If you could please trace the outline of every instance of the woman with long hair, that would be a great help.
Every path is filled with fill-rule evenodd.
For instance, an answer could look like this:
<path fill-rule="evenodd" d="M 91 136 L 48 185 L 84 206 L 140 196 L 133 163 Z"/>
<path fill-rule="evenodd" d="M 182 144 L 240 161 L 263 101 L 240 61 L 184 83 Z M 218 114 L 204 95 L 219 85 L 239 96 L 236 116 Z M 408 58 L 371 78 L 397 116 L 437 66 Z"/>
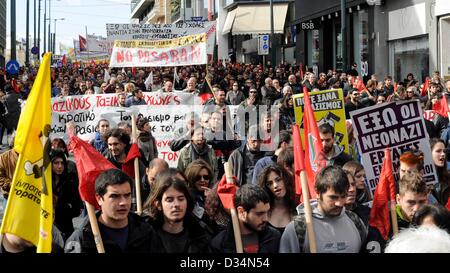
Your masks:
<path fill-rule="evenodd" d="M 157 183 L 155 189 L 150 198 L 144 206 L 152 220 L 152 224 L 162 242 L 163 248 L 162 252 L 167 253 L 205 253 L 209 250 L 208 246 L 210 237 L 197 220 L 191 213 L 194 206 L 194 201 L 187 185 L 186 182 L 174 176 L 167 175 L 161 178 Z"/>
<path fill-rule="evenodd" d="M 446 152 L 445 143 L 442 139 L 436 138 L 432 138 L 430 141 L 430 147 L 431 149 L 433 162 L 437 172 L 438 178 L 438 182 L 435 187 L 432 191 L 433 196 L 437 199 L 440 204 L 445 206 L 449 199 L 450 193 L 450 189 L 449 185 L 450 179 L 450 175 L 447 169 L 447 159 Z"/>
<path fill-rule="evenodd" d="M 204 219 L 204 217 L 207 217 L 205 213 L 205 203 L 206 197 L 209 193 L 211 189 L 213 176 L 214 174 L 209 164 L 201 159 L 197 159 L 189 164 L 185 171 L 185 175 L 187 179 L 187 183 L 190 190 L 193 195 L 195 203 L 193 214 L 199 219 Z"/>
<path fill-rule="evenodd" d="M 264 189 L 268 194 L 270 198 L 270 207 L 268 223 L 275 228 L 279 230 L 281 234 L 282 234 L 286 226 L 292 219 L 295 214 L 296 216 L 296 210 L 295 193 L 293 179 L 283 168 L 278 165 L 271 165 L 266 167 L 258 177 L 258 185 Z"/>
<path fill-rule="evenodd" d="M 363 165 L 361 164 L 357 161 L 350 161 L 346 163 L 345 163 L 342 169 L 347 172 L 354 177 L 356 186 L 356 200 L 355 202 L 359 204 L 363 204 L 368 202 L 372 199 L 369 191 L 366 185 L 365 180 L 366 177 Z"/>

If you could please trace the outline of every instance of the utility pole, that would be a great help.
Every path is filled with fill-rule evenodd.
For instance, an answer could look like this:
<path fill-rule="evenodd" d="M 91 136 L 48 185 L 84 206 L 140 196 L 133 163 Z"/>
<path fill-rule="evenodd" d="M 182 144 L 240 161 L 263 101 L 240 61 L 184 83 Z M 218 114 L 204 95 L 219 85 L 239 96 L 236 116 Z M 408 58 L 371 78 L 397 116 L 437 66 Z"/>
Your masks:
<path fill-rule="evenodd" d="M 33 45 L 36 46 L 37 42 L 36 44 L 36 0 L 34 0 L 34 18 L 33 16 L 34 20 L 34 41 Z"/>
<path fill-rule="evenodd" d="M 15 1 L 11 1 L 11 39 L 11 47 L 10 60 L 15 60 L 16 58 L 16 5 Z"/>
<path fill-rule="evenodd" d="M 347 36 L 346 25 L 346 17 L 345 0 L 341 0 L 341 27 L 342 47 L 342 68 L 343 72 L 346 72 L 347 66 L 347 45 L 346 40 Z"/>
<path fill-rule="evenodd" d="M 51 44 L 52 46 L 52 42 L 51 38 L 52 40 L 51 29 L 51 2 L 53 1 L 49 0 L 48 0 L 49 2 L 49 9 L 48 26 L 48 51 L 52 51 Z"/>
<path fill-rule="evenodd" d="M 270 13 L 271 33 L 270 37 L 272 46 L 271 47 L 271 67 L 274 68 L 275 68 L 276 64 L 276 55 L 274 30 L 274 23 L 273 4 L 273 0 L 270 0 Z"/>
<path fill-rule="evenodd" d="M 26 3 L 27 7 L 26 5 L 26 42 L 25 51 L 26 49 L 25 58 L 25 66 L 28 67 L 30 63 L 30 58 L 29 54 L 30 52 L 29 45 L 30 41 L 29 36 L 29 0 L 27 0 Z"/>
<path fill-rule="evenodd" d="M 47 38 L 46 37 L 46 27 L 47 15 L 46 11 L 47 13 L 47 4 L 46 6 L 47 0 L 44 0 L 44 19 L 43 23 L 44 29 L 44 35 L 43 39 L 44 45 L 43 52 L 45 53 L 47 48 L 46 47 Z"/>
<path fill-rule="evenodd" d="M 38 34 L 37 41 L 37 45 L 38 49 L 37 60 L 40 60 L 40 54 L 41 50 L 40 45 L 40 29 L 41 13 L 41 0 L 38 0 L 38 27 L 37 36 Z"/>

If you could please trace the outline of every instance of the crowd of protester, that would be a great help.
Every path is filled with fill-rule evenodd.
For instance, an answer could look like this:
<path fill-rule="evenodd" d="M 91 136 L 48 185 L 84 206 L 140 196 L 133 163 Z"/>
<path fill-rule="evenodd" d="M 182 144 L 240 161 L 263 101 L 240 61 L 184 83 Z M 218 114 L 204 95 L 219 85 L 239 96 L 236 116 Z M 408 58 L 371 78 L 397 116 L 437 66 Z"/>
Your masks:
<path fill-rule="evenodd" d="M 281 64 L 275 67 L 247 64 L 219 62 L 204 66 L 169 68 L 108 69 L 106 64 L 91 64 L 52 68 L 52 97 L 112 93 L 118 96 L 118 106 L 146 105 L 142 92 L 188 92 L 199 96 L 206 95 L 204 105 L 209 107 L 197 121 L 186 124 L 187 134 L 175 134 L 169 148 L 179 152 L 178 167 L 172 168 L 160 158 L 149 120 L 142 118 L 137 120 L 139 150 L 142 156 L 139 161 L 143 215 L 135 215 L 136 201 L 133 180 L 121 170 L 131 146 L 131 124 L 125 122 L 111 129 L 109 120 L 98 120 L 95 137 L 89 143 L 119 169 L 104 172 L 96 180 L 96 197 L 101 208 L 97 214 L 106 252 L 151 252 L 176 253 L 237 252 L 229 212 L 223 206 L 217 192 L 219 185 L 225 181 L 223 162 L 230 162 L 234 180 L 239 187 L 233 199 L 237 210 L 244 251 L 250 253 L 309 252 L 310 243 L 306 234 L 304 205 L 295 193 L 294 182 L 294 159 L 292 127 L 295 122 L 293 95 L 307 92 L 341 88 L 345 98 L 345 113 L 348 120 L 352 111 L 387 102 L 418 99 L 424 110 L 430 110 L 444 96 L 450 95 L 450 80 L 443 82 L 438 71 L 431 75 L 425 95 L 422 91 L 426 79 L 416 79 L 411 73 L 402 81 L 394 82 L 391 76 L 372 75 L 365 83 L 354 68 L 346 72 L 333 70 L 317 75 L 310 71 L 299 71 L 299 66 Z M 354 140 L 352 125 L 348 127 L 350 154 L 345 153 L 335 142 L 335 128 L 323 123 L 319 128 L 327 164 L 316 177 L 315 191 L 319 197 L 311 202 L 318 252 L 383 252 L 393 235 L 392 229 L 387 241 L 369 224 L 372 195 L 365 181 L 365 173 Z M 400 177 L 397 183 L 397 216 L 400 230 L 432 225 L 445 231 L 441 236 L 450 236 L 450 212 L 444 208 L 450 196 L 450 177 L 447 166 L 449 137 L 448 119 L 437 113 L 432 121 L 425 120 L 433 159 L 439 179 L 431 189 L 423 180 L 423 154 L 418 151 L 406 151 L 400 159 Z M 51 152 L 53 189 L 55 204 L 54 230 L 60 233 L 55 237 L 54 251 L 77 252 L 96 252 L 94 238 L 78 192 L 78 172 L 63 139 L 53 138 Z M 0 179 L 1 191 L 6 204 L 17 159 L 13 138 L 19 117 L 21 102 L 26 100 L 36 75 L 36 68 L 22 68 L 18 76 L 0 77 L 0 141 L 6 131 L 9 150 L 0 155 Z M 229 129 L 225 120 L 227 105 L 256 106 L 264 105 L 278 108 L 279 117 L 267 113 L 260 116 L 258 124 L 246 126 L 247 132 L 245 139 L 227 139 L 219 137 Z M 0 252 L 16 252 L 29 251 L 33 246 L 10 233 L 5 235 Z M 277 142 L 268 149 L 261 149 L 262 145 L 275 141 L 257 132 L 269 132 L 272 123 L 279 123 Z M 72 219 L 81 215 L 85 217 L 80 226 L 74 227 Z M 151 72 L 153 77 L 153 83 L 146 82 Z"/>

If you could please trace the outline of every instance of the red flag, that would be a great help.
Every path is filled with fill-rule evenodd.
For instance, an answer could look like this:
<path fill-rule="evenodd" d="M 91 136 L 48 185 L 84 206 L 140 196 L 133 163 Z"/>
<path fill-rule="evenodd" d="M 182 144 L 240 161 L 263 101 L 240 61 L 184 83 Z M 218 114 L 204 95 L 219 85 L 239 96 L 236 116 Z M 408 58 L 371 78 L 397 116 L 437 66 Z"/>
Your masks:
<path fill-rule="evenodd" d="M 449 211 L 450 210 L 450 196 L 446 205 L 446 207 Z"/>
<path fill-rule="evenodd" d="M 398 83 L 394 82 L 394 91 L 396 94 L 397 90 L 397 84 Z"/>
<path fill-rule="evenodd" d="M 135 76 L 137 72 L 137 71 L 136 67 L 132 67 L 132 75 Z"/>
<path fill-rule="evenodd" d="M 425 96 L 427 95 L 427 91 L 429 87 L 430 81 L 429 77 L 427 77 L 425 82 L 421 90 L 421 96 Z"/>
<path fill-rule="evenodd" d="M 323 147 L 320 136 L 316 120 L 314 115 L 314 111 L 311 104 L 309 94 L 305 86 L 303 90 L 304 98 L 304 109 L 303 122 L 305 142 L 305 166 L 309 189 L 312 199 L 316 198 L 316 193 L 314 187 L 316 174 L 320 171 L 321 168 L 325 167 L 326 163 L 323 153 Z"/>
<path fill-rule="evenodd" d="M 17 80 L 14 78 L 12 78 L 11 81 L 11 86 L 16 93 L 20 93 L 20 88 L 18 84 L 17 85 Z"/>
<path fill-rule="evenodd" d="M 389 233 L 391 225 L 389 207 L 389 201 L 395 202 L 395 182 L 390 148 L 386 148 L 385 151 L 385 160 L 384 160 L 378 184 L 375 190 L 372 207 L 370 213 L 369 225 L 373 227 L 377 228 L 384 240 L 387 240 Z"/>
<path fill-rule="evenodd" d="M 103 172 L 110 169 L 115 169 L 116 167 L 96 150 L 92 145 L 69 133 L 70 141 L 69 148 L 73 151 L 76 163 L 79 180 L 79 192 L 83 201 L 85 201 L 99 209 L 100 207 L 95 198 L 95 179 Z"/>
<path fill-rule="evenodd" d="M 62 65 L 65 66 L 67 65 L 66 59 L 66 55 L 64 54 L 61 60 Z"/>
<path fill-rule="evenodd" d="M 448 103 L 446 95 L 443 95 L 443 96 L 439 101 L 432 105 L 432 110 L 433 110 L 441 115 L 446 118 L 448 118 L 448 114 L 449 110 Z"/>
<path fill-rule="evenodd" d="M 137 143 L 133 143 L 131 146 L 124 164 L 122 166 L 122 170 L 132 178 L 134 179 L 135 175 L 134 170 L 134 159 L 136 158 L 140 158 L 141 156 Z"/>
<path fill-rule="evenodd" d="M 362 79 L 358 77 L 357 82 L 358 80 L 357 84 L 356 88 L 357 88 L 359 92 L 361 92 L 367 89 L 366 88 L 366 87 Z"/>
<path fill-rule="evenodd" d="M 218 186 L 217 191 L 219 197 L 225 209 L 229 209 L 234 208 L 234 197 L 238 187 L 237 187 L 235 183 L 233 184 L 228 184 L 226 178 L 225 174 L 224 174 L 221 179 Z M 233 177 L 234 182 L 235 181 L 237 177 Z"/>
<path fill-rule="evenodd" d="M 204 94 L 199 94 L 199 97 L 201 101 L 201 104 L 203 104 L 207 101 L 213 97 L 211 93 L 202 93 Z"/>
<path fill-rule="evenodd" d="M 83 51 L 87 51 L 87 42 L 85 38 L 83 36 L 79 35 L 79 44 L 80 52 Z"/>
<path fill-rule="evenodd" d="M 301 171 L 305 170 L 305 155 L 303 150 L 302 139 L 301 141 L 299 127 L 297 124 L 294 124 L 292 128 L 293 140 L 294 146 L 293 144 L 294 154 L 294 162 L 295 184 L 295 190 L 296 194 L 301 195 L 302 190 L 301 187 L 300 175 Z"/>
<path fill-rule="evenodd" d="M 300 82 L 303 81 L 303 65 L 301 62 L 300 65 L 299 74 L 300 78 Z"/>

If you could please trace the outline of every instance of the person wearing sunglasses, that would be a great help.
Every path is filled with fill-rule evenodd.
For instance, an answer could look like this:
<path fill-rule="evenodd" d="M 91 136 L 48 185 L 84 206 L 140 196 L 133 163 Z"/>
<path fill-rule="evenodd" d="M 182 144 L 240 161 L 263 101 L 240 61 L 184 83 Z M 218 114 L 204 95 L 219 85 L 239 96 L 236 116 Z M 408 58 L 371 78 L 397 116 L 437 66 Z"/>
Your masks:
<path fill-rule="evenodd" d="M 195 205 L 193 210 L 193 214 L 200 220 L 204 220 L 205 222 L 209 222 L 209 218 L 205 212 L 205 202 L 206 198 L 210 192 L 213 185 L 213 176 L 214 174 L 209 164 L 202 159 L 198 159 L 191 162 L 185 170 L 185 174 L 189 188 L 192 193 L 195 200 Z"/>

